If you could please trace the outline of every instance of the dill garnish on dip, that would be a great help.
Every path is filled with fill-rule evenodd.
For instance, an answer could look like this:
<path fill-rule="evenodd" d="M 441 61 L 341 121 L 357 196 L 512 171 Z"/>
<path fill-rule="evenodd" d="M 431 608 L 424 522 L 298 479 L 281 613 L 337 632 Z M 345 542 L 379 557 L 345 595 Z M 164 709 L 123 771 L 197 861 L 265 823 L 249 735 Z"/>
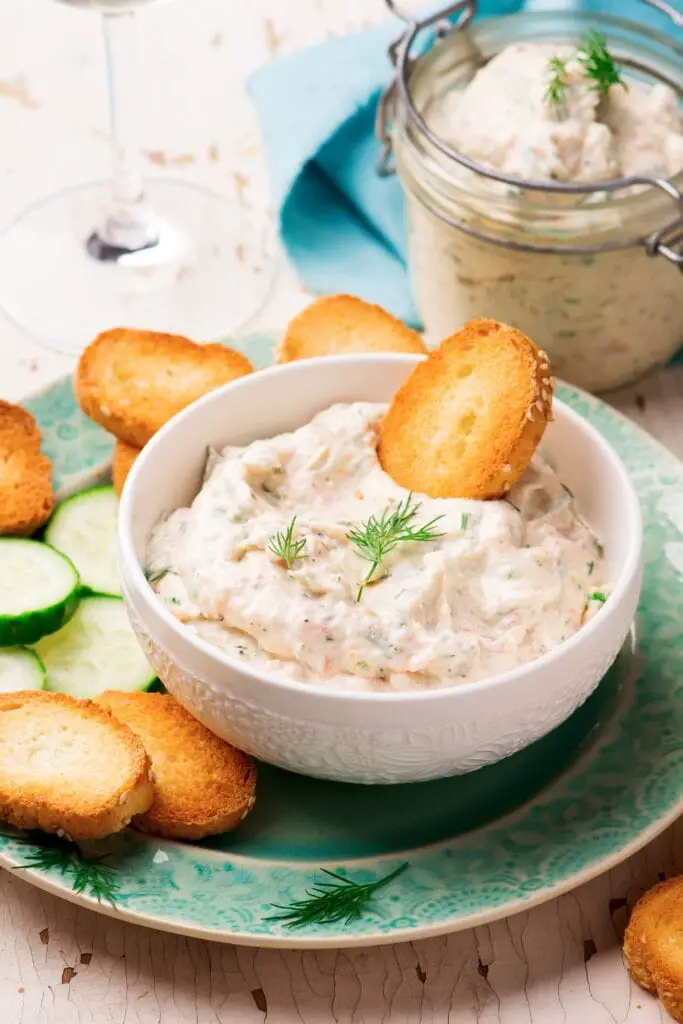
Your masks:
<path fill-rule="evenodd" d="M 294 539 L 294 530 L 297 518 L 294 514 L 286 530 L 278 532 L 268 540 L 268 548 L 274 556 L 282 561 L 288 570 L 292 568 L 293 563 L 302 556 L 306 543 L 306 538 Z"/>
<path fill-rule="evenodd" d="M 352 542 L 361 558 L 371 563 L 371 567 L 360 582 L 356 600 L 360 601 L 365 587 L 379 578 L 374 575 L 379 569 L 384 577 L 388 571 L 384 563 L 385 556 L 400 543 L 411 542 L 427 542 L 439 539 L 443 535 L 435 530 L 435 524 L 444 517 L 439 515 L 422 526 L 414 526 L 414 520 L 421 506 L 413 501 L 413 497 L 410 493 L 407 498 L 399 502 L 393 510 L 386 509 L 379 518 L 372 514 L 365 523 L 347 533 L 347 538 Z"/>
<path fill-rule="evenodd" d="M 151 584 L 172 613 L 203 638 L 263 672 L 297 681 L 345 689 L 399 691 L 476 681 L 532 661 L 580 630 L 587 616 L 600 613 L 595 594 L 608 592 L 601 549 L 553 469 L 537 455 L 505 501 L 477 501 L 412 495 L 383 471 L 377 455 L 378 431 L 387 406 L 357 403 L 331 406 L 296 431 L 221 452 L 191 507 L 178 509 L 153 528 L 146 563 L 171 569 Z"/>
<path fill-rule="evenodd" d="M 545 94 L 546 103 L 559 115 L 563 108 L 567 90 L 576 78 L 576 64 L 580 65 L 580 76 L 603 98 L 607 96 L 612 86 L 619 86 L 628 89 L 619 69 L 607 47 L 606 39 L 602 34 L 591 29 L 582 39 L 578 47 L 571 58 L 566 58 L 556 55 L 550 56 L 547 66 L 548 83 Z"/>
<path fill-rule="evenodd" d="M 567 87 L 567 62 L 559 56 L 552 56 L 548 62 L 548 83 L 545 94 L 546 103 L 551 107 L 557 109 L 562 105 Z"/>
<path fill-rule="evenodd" d="M 583 39 L 577 51 L 576 58 L 583 68 L 586 78 L 590 79 L 591 87 L 595 89 L 603 96 L 607 96 L 611 87 L 617 85 L 629 89 L 608 49 L 605 37 L 600 33 L 594 30 L 590 30 Z"/>

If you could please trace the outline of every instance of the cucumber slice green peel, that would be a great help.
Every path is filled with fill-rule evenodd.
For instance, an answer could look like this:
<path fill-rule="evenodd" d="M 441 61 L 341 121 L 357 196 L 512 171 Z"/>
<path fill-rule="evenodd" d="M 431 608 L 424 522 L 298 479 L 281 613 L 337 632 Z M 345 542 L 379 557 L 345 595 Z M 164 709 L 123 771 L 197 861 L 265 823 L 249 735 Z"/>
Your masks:
<path fill-rule="evenodd" d="M 35 649 L 45 665 L 47 676 L 47 689 L 65 693 L 78 698 L 93 698 L 109 689 L 131 691 L 149 689 L 157 676 L 147 659 L 130 624 L 123 600 L 115 596 L 93 596 L 83 598 L 74 616 L 62 630 L 44 638 L 36 645 Z"/>
<path fill-rule="evenodd" d="M 48 545 L 35 540 L 0 537 L 0 647 L 32 644 L 44 636 L 60 629 L 68 622 L 78 607 L 80 586 L 78 573 L 68 558 Z"/>
<path fill-rule="evenodd" d="M 43 663 L 35 652 L 25 647 L 0 648 L 0 693 L 30 690 L 40 690 L 44 688 L 46 675 Z"/>
<path fill-rule="evenodd" d="M 79 573 L 83 590 L 87 593 L 121 595 L 117 563 L 117 533 L 118 499 L 112 485 L 91 488 L 67 498 L 56 509 L 45 531 L 45 540 L 71 560 Z"/>

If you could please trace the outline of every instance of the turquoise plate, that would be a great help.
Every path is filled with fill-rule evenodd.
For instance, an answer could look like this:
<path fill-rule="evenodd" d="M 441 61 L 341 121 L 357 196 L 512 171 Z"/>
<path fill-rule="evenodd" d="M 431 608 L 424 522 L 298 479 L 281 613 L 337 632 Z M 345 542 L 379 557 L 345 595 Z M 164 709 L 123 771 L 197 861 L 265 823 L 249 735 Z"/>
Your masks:
<path fill-rule="evenodd" d="M 64 898 L 135 923 L 214 940 L 248 944 L 296 947 L 368 945 L 412 939 L 469 927 L 502 917 L 561 894 L 623 860 L 651 840 L 680 814 L 683 796 L 683 466 L 658 443 L 597 399 L 563 385 L 559 396 L 593 423 L 616 448 L 635 479 L 644 512 L 646 573 L 637 626 L 637 649 L 631 642 L 590 700 L 560 728 L 516 756 L 470 775 L 431 783 L 390 787 L 361 787 L 311 780 L 261 765 L 257 806 L 240 831 L 197 844 L 184 844 L 147 837 L 130 830 L 97 846 L 97 853 L 108 853 L 119 889 L 115 908 L 78 893 L 58 871 L 24 870 L 21 877 Z M 107 473 L 111 440 L 78 412 L 68 379 L 26 402 L 39 421 L 61 494 L 78 488 Z M 341 924 L 311 924 L 296 930 L 269 920 L 274 905 L 300 900 L 326 867 L 361 883 L 376 880 L 406 860 L 410 867 L 376 896 L 361 919 Z M 0 837 L 0 863 L 9 869 L 20 866 L 28 850 L 17 838 Z M 261 336 L 246 339 L 241 345 L 259 366 L 269 362 L 272 341 Z"/>

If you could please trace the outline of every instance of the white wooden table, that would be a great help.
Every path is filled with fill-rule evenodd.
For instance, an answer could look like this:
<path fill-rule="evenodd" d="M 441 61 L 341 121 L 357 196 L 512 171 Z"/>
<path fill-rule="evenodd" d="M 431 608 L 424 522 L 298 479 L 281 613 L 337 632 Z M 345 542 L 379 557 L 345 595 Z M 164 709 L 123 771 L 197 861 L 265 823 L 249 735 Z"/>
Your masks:
<path fill-rule="evenodd" d="M 683 872 L 683 826 L 679 824 L 635 858 L 569 895 L 512 919 L 449 937 L 378 949 L 301 953 L 235 948 L 157 933 L 82 911 L 28 886 L 19 877 L 0 872 L 0 1024 L 186 1024 L 414 1024 L 557 1024 L 606 1024 L 625 1021 L 646 1024 L 666 1019 L 655 1001 L 633 986 L 622 964 L 619 941 L 630 903 L 662 873 Z M 145 124 L 147 161 L 155 174 L 181 174 L 241 198 L 244 203 L 267 204 L 267 188 L 255 118 L 244 93 L 244 76 L 272 55 L 370 24 L 383 16 L 382 0 L 177 0 L 141 14 L 148 91 Z M 99 17 L 41 0 L 0 0 L 0 222 L 44 194 L 74 182 L 107 176 L 107 119 Z M 666 372 L 611 399 L 683 458 L 683 369 Z M 69 359 L 34 348 L 7 325 L 0 324 L 0 396 L 14 400 L 70 370 Z M 306 296 L 284 267 L 272 300 L 260 325 L 277 327 L 303 304 Z"/>

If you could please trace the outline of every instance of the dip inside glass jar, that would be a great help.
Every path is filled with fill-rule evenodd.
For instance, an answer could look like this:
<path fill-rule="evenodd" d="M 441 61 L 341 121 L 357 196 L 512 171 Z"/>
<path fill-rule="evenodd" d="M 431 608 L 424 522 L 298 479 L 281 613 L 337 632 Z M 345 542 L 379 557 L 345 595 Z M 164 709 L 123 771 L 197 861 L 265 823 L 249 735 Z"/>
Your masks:
<path fill-rule="evenodd" d="M 549 351 L 557 375 L 596 392 L 627 384 L 671 357 L 683 340 L 683 278 L 677 266 L 661 255 L 650 255 L 647 241 L 666 225 L 681 219 L 681 206 L 660 188 L 646 185 L 609 191 L 598 181 L 584 194 L 557 193 L 551 180 L 547 189 L 531 190 L 503 183 L 448 156 L 426 133 L 398 96 L 392 138 L 398 173 L 406 193 L 409 261 L 412 285 L 429 341 L 437 342 L 470 319 L 484 314 L 519 327 Z M 632 81 L 634 90 L 671 88 L 679 101 L 683 91 L 683 51 L 668 38 L 645 31 L 642 27 L 592 12 L 530 12 L 489 21 L 448 36 L 415 62 L 408 82 L 414 106 L 434 134 L 447 142 L 449 107 L 487 61 L 510 46 L 555 44 L 560 50 L 576 47 L 590 29 L 603 33 L 627 83 Z M 670 178 L 674 188 L 683 185 L 683 173 Z M 642 171 L 661 172 L 661 159 Z M 538 172 L 539 161 L 530 160 L 529 172 Z M 531 113 L 519 110 L 520 121 Z"/>

